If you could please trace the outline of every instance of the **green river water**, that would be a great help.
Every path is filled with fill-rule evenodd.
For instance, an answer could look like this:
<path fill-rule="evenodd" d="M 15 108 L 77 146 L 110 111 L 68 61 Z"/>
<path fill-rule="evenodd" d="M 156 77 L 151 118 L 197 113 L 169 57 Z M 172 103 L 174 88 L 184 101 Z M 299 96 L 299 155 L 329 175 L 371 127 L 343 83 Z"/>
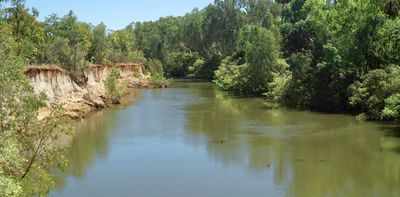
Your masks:
<path fill-rule="evenodd" d="M 277 110 L 266 109 L 260 98 L 243 98 L 218 90 L 212 83 L 181 81 L 174 81 L 169 89 L 141 90 L 133 90 L 122 106 L 98 112 L 77 123 L 77 135 L 74 139 L 69 153 L 70 165 L 66 171 L 58 175 L 57 187 L 49 194 L 53 197 L 103 197 L 123 196 L 146 197 L 218 197 L 299 196 L 309 197 L 320 196 L 400 196 L 400 146 L 399 129 L 391 125 L 358 121 L 353 116 L 324 114 L 283 109 Z"/>

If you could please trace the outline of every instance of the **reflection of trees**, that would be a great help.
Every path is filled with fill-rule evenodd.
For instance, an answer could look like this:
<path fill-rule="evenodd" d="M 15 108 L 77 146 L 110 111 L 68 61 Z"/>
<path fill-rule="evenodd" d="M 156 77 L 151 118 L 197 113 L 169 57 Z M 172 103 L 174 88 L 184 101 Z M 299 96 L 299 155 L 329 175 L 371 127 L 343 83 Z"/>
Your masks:
<path fill-rule="evenodd" d="M 95 157 L 106 157 L 109 146 L 110 135 L 116 131 L 117 131 L 119 117 L 117 112 L 119 108 L 114 108 L 110 109 L 104 110 L 95 113 L 86 119 L 78 123 L 76 127 L 76 135 L 73 140 L 67 156 L 69 161 L 68 167 L 57 179 L 57 188 L 59 189 L 63 188 L 67 177 L 72 176 L 78 178 L 82 178 L 89 167 L 94 164 Z M 137 90 L 131 90 L 129 96 L 123 98 L 121 105 L 117 107 L 125 107 L 130 105 L 134 101 L 132 98 L 137 96 L 138 92 Z"/>
<path fill-rule="evenodd" d="M 261 102 L 256 99 L 235 97 L 224 92 L 209 88 L 192 92 L 194 96 L 204 98 L 203 102 L 190 105 L 186 108 L 188 118 L 186 128 L 190 135 L 206 138 L 208 152 L 214 159 L 226 165 L 241 165 L 255 171 L 267 170 L 270 163 L 275 175 L 275 182 L 278 186 L 289 182 L 287 196 L 319 196 L 327 194 L 350 196 L 369 196 L 373 195 L 384 196 L 389 194 L 398 195 L 400 191 L 400 155 L 390 151 L 386 151 L 380 147 L 389 143 L 376 124 L 358 122 L 351 117 L 339 115 L 320 114 L 282 110 L 267 110 L 262 108 Z M 377 192 L 373 194 L 367 193 L 372 191 Z M 224 140 L 223 144 L 218 140 Z"/>
<path fill-rule="evenodd" d="M 293 180 L 290 187 L 290 194 L 297 194 L 289 196 L 320 196 L 326 193 L 331 193 L 336 195 L 355 196 L 388 196 L 388 194 L 395 194 L 400 192 L 400 156 L 389 152 L 381 152 L 379 143 L 381 134 L 373 131 L 373 125 L 351 125 L 342 131 L 336 131 L 343 135 L 317 136 L 291 143 L 291 148 L 287 150 L 296 158 L 301 158 L 305 161 L 292 164 L 293 174 Z M 374 194 L 370 193 L 371 191 L 378 192 Z"/>

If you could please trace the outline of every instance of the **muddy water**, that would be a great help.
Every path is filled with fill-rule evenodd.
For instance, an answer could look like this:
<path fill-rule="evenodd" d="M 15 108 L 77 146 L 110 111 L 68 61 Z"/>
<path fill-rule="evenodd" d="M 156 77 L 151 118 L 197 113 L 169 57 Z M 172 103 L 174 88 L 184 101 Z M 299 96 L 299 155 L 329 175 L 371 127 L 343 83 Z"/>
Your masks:
<path fill-rule="evenodd" d="M 59 176 L 57 186 L 49 196 L 83 197 L 90 196 L 187 197 L 284 196 L 400 196 L 400 150 L 399 129 L 389 125 L 361 122 L 350 116 L 322 114 L 289 110 L 269 110 L 263 107 L 262 100 L 254 98 L 241 98 L 219 90 L 209 83 L 197 82 L 174 82 L 171 88 L 152 90 L 138 90 L 127 105 L 99 112 L 77 124 L 78 134 L 74 140 L 69 155 L 71 163 L 69 168 Z"/>

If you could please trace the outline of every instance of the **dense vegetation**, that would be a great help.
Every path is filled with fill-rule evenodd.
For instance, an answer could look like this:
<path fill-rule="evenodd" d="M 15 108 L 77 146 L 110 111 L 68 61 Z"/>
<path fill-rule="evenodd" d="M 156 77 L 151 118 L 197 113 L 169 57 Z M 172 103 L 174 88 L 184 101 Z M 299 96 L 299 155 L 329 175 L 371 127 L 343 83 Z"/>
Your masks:
<path fill-rule="evenodd" d="M 2 10 L 2 31 L 14 39 L 15 43 L 11 49 L 27 64 L 35 64 L 50 63 L 60 65 L 69 70 L 79 74 L 88 62 L 103 64 L 106 63 L 151 60 L 150 65 L 157 61 L 161 62 L 163 74 L 173 77 L 184 77 L 188 76 L 213 80 L 224 89 L 237 91 L 245 94 L 260 95 L 265 94 L 270 101 L 282 103 L 295 107 L 330 112 L 348 111 L 362 113 L 364 117 L 372 119 L 398 119 L 399 108 L 396 104 L 399 92 L 396 81 L 396 72 L 400 59 L 399 51 L 400 45 L 400 21 L 399 16 L 400 4 L 399 0 L 355 0 L 337 1 L 315 0 L 286 0 L 282 1 L 264 0 L 218 0 L 201 10 L 196 9 L 182 17 L 165 17 L 156 21 L 131 24 L 121 30 L 114 31 L 108 30 L 104 24 L 94 25 L 78 21 L 72 11 L 63 17 L 51 15 L 43 22 L 37 20 L 39 12 L 34 9 L 27 9 L 22 0 L 12 0 Z M 378 89 L 384 93 L 376 92 L 372 86 L 386 86 Z M 161 73 L 152 75 L 156 82 Z"/>
<path fill-rule="evenodd" d="M 13 51 L 12 47 L 17 44 L 10 38 L 5 29 L 1 29 L 0 32 L 0 106 L 0 196 L 22 196 L 45 195 L 54 185 L 52 176 L 49 172 L 50 168 L 56 165 L 64 166 L 65 160 L 60 152 L 59 137 L 69 133 L 71 130 L 63 125 L 64 118 L 61 112 L 56 105 L 50 117 L 38 121 L 38 109 L 44 105 L 42 95 L 35 95 L 24 74 L 24 63 Z"/>
<path fill-rule="evenodd" d="M 7 33 L 15 39 L 16 43 L 13 49 L 17 55 L 22 58 L 25 64 L 56 64 L 61 66 L 70 71 L 79 73 L 88 62 L 103 64 L 119 62 L 131 62 L 144 61 L 143 55 L 135 46 L 135 36 L 133 26 L 129 25 L 124 29 L 116 31 L 109 31 L 103 23 L 96 26 L 79 21 L 72 11 L 62 17 L 54 15 L 48 16 L 44 22 L 39 22 L 37 19 L 39 12 L 34 9 L 27 9 L 22 0 L 12 0 L 9 6 L 2 9 L 2 30 L 8 29 Z"/>
<path fill-rule="evenodd" d="M 37 111 L 45 99 L 34 94 L 23 74 L 25 64 L 57 64 L 78 75 L 82 73 L 83 69 L 88 62 L 102 64 L 121 62 L 143 61 L 153 81 L 163 83 L 165 74 L 172 77 L 184 77 L 188 76 L 212 80 L 221 88 L 249 95 L 264 95 L 270 102 L 284 104 L 292 107 L 329 112 L 350 112 L 359 114 L 362 118 L 395 120 L 400 118 L 400 0 L 218 0 L 201 10 L 195 9 L 184 16 L 161 18 L 157 21 L 132 24 L 121 30 L 111 31 L 103 24 L 94 25 L 79 21 L 72 11 L 63 17 L 51 15 L 44 21 L 37 21 L 39 11 L 26 8 L 23 0 L 0 0 L 0 163 L 0 196 L 21 196 L 47 193 L 53 180 L 46 170 L 54 162 L 64 161 L 48 147 L 65 129 L 58 123 L 61 119 L 37 121 Z M 107 80 L 110 102 L 118 102 L 121 93 L 116 90 L 117 73 L 113 72 Z"/>
<path fill-rule="evenodd" d="M 400 0 L 346 0 L 338 1 L 316 0 L 284 0 L 280 1 L 264 0 L 217 0 L 202 10 L 196 9 L 182 17 L 166 17 L 156 21 L 135 24 L 136 44 L 146 58 L 159 59 L 162 63 L 166 74 L 175 77 L 189 76 L 212 79 L 221 88 L 251 95 L 265 95 L 269 102 L 285 104 L 293 107 L 328 112 L 350 112 L 355 113 L 366 119 L 398 119 L 400 114 L 399 97 L 400 90 L 398 73 L 400 58 Z"/>

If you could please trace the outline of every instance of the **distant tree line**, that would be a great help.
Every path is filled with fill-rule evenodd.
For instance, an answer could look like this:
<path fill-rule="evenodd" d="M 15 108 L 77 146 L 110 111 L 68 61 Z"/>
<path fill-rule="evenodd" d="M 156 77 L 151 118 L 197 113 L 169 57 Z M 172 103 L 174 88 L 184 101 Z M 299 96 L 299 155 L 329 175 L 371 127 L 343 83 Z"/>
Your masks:
<path fill-rule="evenodd" d="M 7 7 L 1 9 L 2 29 L 16 41 L 12 50 L 28 64 L 52 63 L 60 65 L 69 71 L 80 72 L 88 62 L 103 64 L 117 62 L 144 61 L 161 62 L 163 73 L 171 77 L 184 77 L 188 76 L 213 80 L 216 84 L 224 89 L 252 95 L 265 95 L 270 101 L 282 103 L 294 107 L 329 112 L 339 112 L 348 111 L 361 114 L 366 119 L 397 119 L 399 115 L 399 89 L 396 74 L 399 66 L 400 56 L 399 16 L 400 0 L 348 0 L 344 1 L 312 0 L 218 0 L 201 10 L 195 9 L 186 15 L 178 17 L 164 17 L 156 21 L 132 23 L 122 30 L 110 31 L 104 24 L 94 25 L 79 21 L 72 11 L 63 17 L 51 15 L 43 22 L 37 20 L 39 12 L 35 9 L 27 9 L 22 0 L 12 0 Z"/>
<path fill-rule="evenodd" d="M 82 70 L 87 63 L 107 64 L 118 62 L 131 62 L 144 61 L 142 52 L 135 47 L 135 35 L 133 25 L 128 25 L 125 29 L 114 31 L 109 31 L 103 23 L 95 26 L 91 24 L 79 21 L 71 10 L 66 16 L 60 17 L 54 14 L 46 18 L 44 22 L 37 21 L 39 13 L 36 9 L 29 9 L 25 7 L 24 1 L 20 0 L 11 0 L 8 7 L 3 7 L 1 13 L 2 27 L 15 41 L 13 48 L 16 54 L 28 64 L 56 64 L 61 66 L 70 71 L 78 72 Z"/>
<path fill-rule="evenodd" d="M 182 17 L 166 17 L 156 21 L 135 24 L 136 45 L 143 53 L 145 58 L 161 60 L 166 74 L 174 77 L 191 76 L 212 79 L 221 88 L 251 95 L 265 95 L 270 102 L 279 103 L 298 108 L 329 112 L 354 112 L 366 119 L 398 119 L 400 115 L 400 77 L 399 73 L 400 57 L 400 0 L 354 0 L 338 1 L 316 0 L 218 0 L 201 10 L 196 9 Z"/>

